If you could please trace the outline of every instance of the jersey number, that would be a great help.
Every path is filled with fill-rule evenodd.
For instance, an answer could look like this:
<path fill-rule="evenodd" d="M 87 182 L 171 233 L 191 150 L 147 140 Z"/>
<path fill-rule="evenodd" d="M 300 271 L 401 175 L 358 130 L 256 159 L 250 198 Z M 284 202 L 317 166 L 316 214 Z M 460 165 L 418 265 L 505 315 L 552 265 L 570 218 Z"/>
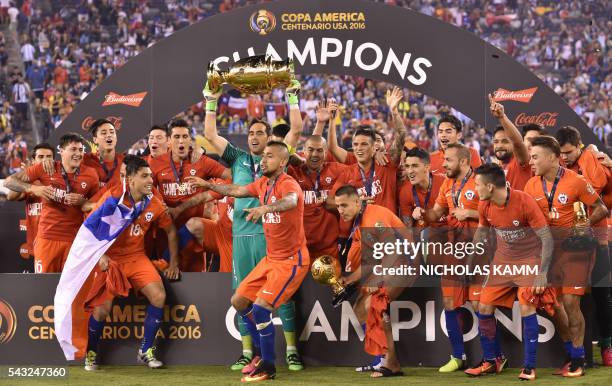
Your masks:
<path fill-rule="evenodd" d="M 135 236 L 137 237 L 142 235 L 142 230 L 140 225 L 138 224 L 132 224 L 130 228 L 130 236 Z"/>

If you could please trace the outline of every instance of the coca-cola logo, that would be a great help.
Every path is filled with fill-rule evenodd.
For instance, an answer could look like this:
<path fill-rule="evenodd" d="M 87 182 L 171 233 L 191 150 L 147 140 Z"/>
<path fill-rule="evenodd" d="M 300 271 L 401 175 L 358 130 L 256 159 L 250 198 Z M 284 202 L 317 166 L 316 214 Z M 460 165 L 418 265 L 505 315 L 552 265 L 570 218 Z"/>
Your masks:
<path fill-rule="evenodd" d="M 127 95 L 121 95 L 111 92 L 106 95 L 102 106 L 107 106 L 121 104 L 134 107 L 139 107 L 147 94 L 147 92 L 144 92 Z"/>
<path fill-rule="evenodd" d="M 534 115 L 529 115 L 525 113 L 520 113 L 515 119 L 515 125 L 522 126 L 528 124 L 538 124 L 544 127 L 552 127 L 556 126 L 557 122 L 557 117 L 559 113 L 555 112 L 544 112 Z"/>
<path fill-rule="evenodd" d="M 515 101 L 525 103 L 529 103 L 536 91 L 537 91 L 538 87 L 534 87 L 532 88 L 514 91 L 507 90 L 502 88 L 497 89 L 494 93 L 493 98 L 496 102 L 507 101 Z"/>
<path fill-rule="evenodd" d="M 111 122 L 117 131 L 121 129 L 123 117 L 117 116 L 106 116 L 108 117 L 104 117 Z M 87 117 L 83 119 L 81 126 L 82 130 L 85 131 L 89 131 L 90 128 L 92 124 L 97 118 L 95 118 L 91 116 L 87 116 Z"/>

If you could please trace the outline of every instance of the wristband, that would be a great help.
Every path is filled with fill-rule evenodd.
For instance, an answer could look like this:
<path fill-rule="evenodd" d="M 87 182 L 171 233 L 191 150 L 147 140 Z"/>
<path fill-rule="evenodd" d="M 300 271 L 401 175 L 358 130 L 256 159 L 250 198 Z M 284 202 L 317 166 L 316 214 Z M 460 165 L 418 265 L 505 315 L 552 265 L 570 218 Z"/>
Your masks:
<path fill-rule="evenodd" d="M 217 108 L 217 100 L 207 100 L 206 105 L 206 111 L 216 112 Z"/>

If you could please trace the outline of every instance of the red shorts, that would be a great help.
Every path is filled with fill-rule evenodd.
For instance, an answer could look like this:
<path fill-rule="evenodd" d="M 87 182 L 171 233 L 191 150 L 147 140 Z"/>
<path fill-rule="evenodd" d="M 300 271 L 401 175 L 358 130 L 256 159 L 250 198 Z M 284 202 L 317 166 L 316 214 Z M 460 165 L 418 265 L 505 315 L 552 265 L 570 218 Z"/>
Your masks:
<path fill-rule="evenodd" d="M 481 289 L 480 302 L 481 304 L 512 308 L 516 298 L 518 295 L 519 304 L 524 305 L 529 305 L 530 303 L 525 300 L 523 294 L 527 289 L 524 287 L 512 287 L 490 286 L 486 286 Z"/>
<path fill-rule="evenodd" d="M 61 241 L 44 239 L 39 237 L 34 242 L 34 254 L 35 258 L 34 263 L 35 269 L 35 273 L 61 273 L 65 263 L 70 249 L 72 245 L 72 241 Z"/>
<path fill-rule="evenodd" d="M 480 299 L 482 288 L 480 285 L 471 285 L 468 287 L 463 287 L 458 285 L 454 286 L 446 286 L 442 285 L 442 297 L 453 297 L 453 304 L 455 308 L 461 307 L 467 301 L 479 301 Z"/>
<path fill-rule="evenodd" d="M 584 295 L 586 289 L 589 285 L 591 272 L 595 262 L 595 252 L 589 254 L 563 251 L 559 251 L 553 258 L 553 262 L 548 277 L 549 281 L 556 289 L 557 295 L 564 294 Z"/>
<path fill-rule="evenodd" d="M 147 285 L 156 282 L 163 282 L 157 270 L 148 257 L 144 255 L 138 255 L 133 258 L 127 259 L 115 260 L 123 274 L 127 278 L 135 292 L 139 291 Z M 112 293 L 109 290 L 105 290 L 104 294 L 99 297 L 96 302 L 97 304 L 101 304 L 107 301 L 112 301 L 114 297 Z M 100 277 L 98 274 L 96 278 Z"/>
<path fill-rule="evenodd" d="M 309 270 L 307 265 L 296 265 L 291 261 L 283 262 L 272 260 L 265 256 L 240 284 L 236 291 L 237 294 L 246 298 L 253 302 L 259 298 L 276 308 L 288 301 L 298 289 Z M 293 257 L 295 262 L 308 257 L 302 255 L 308 253 L 306 248 L 303 248 Z"/>
<path fill-rule="evenodd" d="M 232 239 L 227 237 L 223 230 L 223 228 L 219 222 L 204 218 L 201 218 L 203 229 L 203 247 L 206 252 L 217 253 L 220 257 L 220 265 L 219 272 L 232 272 Z"/>

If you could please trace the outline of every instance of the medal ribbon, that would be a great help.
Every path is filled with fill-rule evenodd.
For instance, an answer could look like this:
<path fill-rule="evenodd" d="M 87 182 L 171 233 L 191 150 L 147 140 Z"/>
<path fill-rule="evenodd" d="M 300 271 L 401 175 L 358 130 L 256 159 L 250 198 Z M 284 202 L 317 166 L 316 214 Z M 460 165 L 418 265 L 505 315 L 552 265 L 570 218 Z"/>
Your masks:
<path fill-rule="evenodd" d="M 372 192 L 372 188 L 373 180 L 375 173 L 375 165 L 374 160 L 372 160 L 372 164 L 370 168 L 370 174 L 368 178 L 366 179 L 365 173 L 363 169 L 358 165 L 362 181 L 363 184 L 366 191 L 367 198 L 368 197 L 373 197 Z"/>
<path fill-rule="evenodd" d="M 554 197 L 560 178 L 564 175 L 565 170 L 566 169 L 560 166 L 557 172 L 550 194 L 549 193 L 548 194 L 546 181 L 544 177 L 541 177 L 542 187 L 545 196 L 546 196 L 548 203 L 549 213 L 552 209 Z"/>
<path fill-rule="evenodd" d="M 456 208 L 460 207 L 459 206 L 459 202 L 461 193 L 467 182 L 471 176 L 473 171 L 471 167 L 469 171 L 463 179 L 457 192 L 456 194 L 455 191 L 455 181 L 452 186 L 451 193 L 452 200 L 455 207 Z"/>

